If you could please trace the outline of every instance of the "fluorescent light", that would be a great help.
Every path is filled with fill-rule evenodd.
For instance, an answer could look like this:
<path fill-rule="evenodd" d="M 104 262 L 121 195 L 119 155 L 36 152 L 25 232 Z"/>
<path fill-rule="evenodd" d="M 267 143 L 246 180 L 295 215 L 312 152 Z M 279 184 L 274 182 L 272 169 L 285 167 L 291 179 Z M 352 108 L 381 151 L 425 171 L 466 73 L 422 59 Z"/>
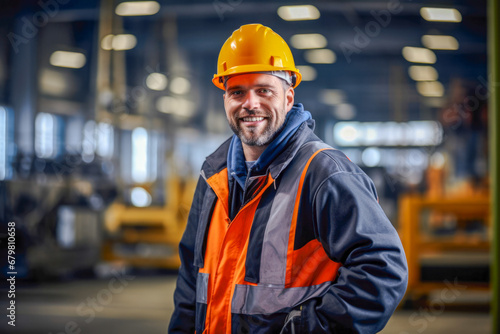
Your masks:
<path fill-rule="evenodd" d="M 423 35 L 421 41 L 422 39 L 422 44 L 426 47 L 430 49 L 445 50 L 456 50 L 460 47 L 457 39 L 452 36 L 442 35 Z"/>
<path fill-rule="evenodd" d="M 97 153 L 102 157 L 113 157 L 114 139 L 114 130 L 112 125 L 108 123 L 104 122 L 97 123 L 96 134 L 96 141 L 99 143 L 96 148 Z"/>
<path fill-rule="evenodd" d="M 152 198 L 148 191 L 141 187 L 134 187 L 131 192 L 130 197 L 132 204 L 137 207 L 146 207 L 150 205 L 152 201 Z"/>
<path fill-rule="evenodd" d="M 444 167 L 446 162 L 445 156 L 440 152 L 436 152 L 432 154 L 430 158 L 430 166 L 434 168 L 440 169 Z"/>
<path fill-rule="evenodd" d="M 442 84 L 440 82 L 436 81 L 425 81 L 423 82 L 417 82 L 417 90 L 422 96 L 431 97 L 440 97 L 444 95 L 444 88 Z"/>
<path fill-rule="evenodd" d="M 381 161 L 381 150 L 375 147 L 369 147 L 364 150 L 362 154 L 362 160 L 364 165 L 368 167 L 374 167 L 378 165 Z"/>
<path fill-rule="evenodd" d="M 118 34 L 120 35 L 115 35 L 112 40 L 112 49 L 119 51 L 128 50 L 129 50 L 135 47 L 137 43 L 137 40 L 135 36 L 131 34 Z"/>
<path fill-rule="evenodd" d="M 425 48 L 415 47 L 404 47 L 402 51 L 402 53 L 405 59 L 410 62 L 421 63 L 425 63 L 432 64 L 436 62 L 436 57 L 433 51 L 430 50 Z"/>
<path fill-rule="evenodd" d="M 309 50 L 305 52 L 304 56 L 307 62 L 317 64 L 331 64 L 335 62 L 336 61 L 336 57 L 335 53 L 331 50 L 327 49 L 316 49 L 314 50 Z"/>
<path fill-rule="evenodd" d="M 41 112 L 36 115 L 35 121 L 35 152 L 38 157 L 43 158 L 51 158 L 55 156 L 57 152 L 57 120 L 55 116 L 51 114 Z"/>
<path fill-rule="evenodd" d="M 195 109 L 195 104 L 191 101 L 182 98 L 169 96 L 164 96 L 159 98 L 156 102 L 156 108 L 161 112 L 187 118 L 193 116 Z"/>
<path fill-rule="evenodd" d="M 318 9 L 314 6 L 310 5 L 299 5 L 297 6 L 282 6 L 278 8 L 278 15 L 284 20 L 288 21 L 311 20 L 315 20 L 320 17 L 320 13 Z"/>
<path fill-rule="evenodd" d="M 113 49 L 112 44 L 112 40 L 113 42 L 114 35 L 110 34 L 108 35 L 106 35 L 101 41 L 101 48 L 105 50 L 111 50 Z"/>
<path fill-rule="evenodd" d="M 327 105 L 337 105 L 345 102 L 345 95 L 344 91 L 337 89 L 323 89 L 320 93 L 319 97 L 321 102 Z"/>
<path fill-rule="evenodd" d="M 438 122 L 432 121 L 413 121 L 405 123 L 385 122 L 337 122 L 333 128 L 334 142 L 340 146 L 365 146 L 369 147 L 378 146 L 434 146 L 442 143 L 442 129 Z"/>
<path fill-rule="evenodd" d="M 343 103 L 336 105 L 334 110 L 333 112 L 335 117 L 340 120 L 348 120 L 353 119 L 356 115 L 356 109 L 353 104 L 346 103 Z"/>
<path fill-rule="evenodd" d="M 132 132 L 132 159 L 131 174 L 133 182 L 142 183 L 148 181 L 148 168 L 149 164 L 148 159 L 150 156 L 148 153 L 148 141 L 150 140 L 149 135 L 147 130 L 141 127 L 136 127 Z"/>
<path fill-rule="evenodd" d="M 121 34 L 117 35 L 109 34 L 104 37 L 101 41 L 101 48 L 105 50 L 113 50 L 122 51 L 131 49 L 135 47 L 137 43 L 137 40 L 135 36 L 131 34 Z"/>
<path fill-rule="evenodd" d="M 172 81 L 170 85 L 170 90 L 175 94 L 181 95 L 184 94 L 188 93 L 191 87 L 190 81 L 185 78 L 181 77 L 177 77 L 172 80 Z"/>
<path fill-rule="evenodd" d="M 120 16 L 138 16 L 153 15 L 157 13 L 160 8 L 160 4 L 155 1 L 135 1 L 131 2 L 123 2 L 119 4 L 116 8 L 115 13 Z"/>
<path fill-rule="evenodd" d="M 341 146 L 356 146 L 361 135 L 360 127 L 358 122 L 338 122 L 334 127 L 334 138 L 336 143 Z"/>
<path fill-rule="evenodd" d="M 176 108 L 177 100 L 177 98 L 169 96 L 164 96 L 159 98 L 158 98 L 156 102 L 156 106 L 157 110 L 163 113 L 174 113 Z"/>
<path fill-rule="evenodd" d="M 74 86 L 68 83 L 68 78 L 64 72 L 54 70 L 50 70 L 46 68 L 40 71 L 39 80 L 39 86 L 41 91 L 45 93 L 50 95 L 54 95 L 58 96 L 63 95 L 69 91 Z"/>
<path fill-rule="evenodd" d="M 438 74 L 436 70 L 431 66 L 417 66 L 415 65 L 410 67 L 408 71 L 411 78 L 416 81 L 434 81 L 438 79 Z"/>
<path fill-rule="evenodd" d="M 50 64 L 54 66 L 60 67 L 73 68 L 81 68 L 85 65 L 86 61 L 86 56 L 82 53 L 77 52 L 59 51 L 55 51 L 50 57 Z"/>
<path fill-rule="evenodd" d="M 150 73 L 146 79 L 146 86 L 152 90 L 160 91 L 164 90 L 167 86 L 167 82 L 168 82 L 167 78 L 164 74 L 160 73 Z"/>
<path fill-rule="evenodd" d="M 326 47 L 327 43 L 326 39 L 323 35 L 319 34 L 296 34 L 291 37 L 291 43 L 294 48 L 299 49 L 315 49 L 322 48 Z"/>
<path fill-rule="evenodd" d="M 462 17 L 460 13 L 457 9 L 451 8 L 439 8 L 423 7 L 420 9 L 420 13 L 423 18 L 428 21 L 451 22 L 462 22 Z"/>
<path fill-rule="evenodd" d="M 297 68 L 301 74 L 302 76 L 302 81 L 312 81 L 316 79 L 317 75 L 317 73 L 314 67 L 310 66 L 297 66 Z"/>

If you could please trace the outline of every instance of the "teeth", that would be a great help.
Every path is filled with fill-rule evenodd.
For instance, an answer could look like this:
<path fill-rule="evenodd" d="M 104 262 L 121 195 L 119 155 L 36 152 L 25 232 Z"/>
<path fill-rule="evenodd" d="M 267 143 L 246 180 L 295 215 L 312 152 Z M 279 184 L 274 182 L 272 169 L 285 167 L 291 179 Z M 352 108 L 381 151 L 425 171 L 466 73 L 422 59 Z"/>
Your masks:
<path fill-rule="evenodd" d="M 251 122 L 260 121 L 264 120 L 264 117 L 245 117 L 244 116 L 243 121 L 247 122 Z"/>

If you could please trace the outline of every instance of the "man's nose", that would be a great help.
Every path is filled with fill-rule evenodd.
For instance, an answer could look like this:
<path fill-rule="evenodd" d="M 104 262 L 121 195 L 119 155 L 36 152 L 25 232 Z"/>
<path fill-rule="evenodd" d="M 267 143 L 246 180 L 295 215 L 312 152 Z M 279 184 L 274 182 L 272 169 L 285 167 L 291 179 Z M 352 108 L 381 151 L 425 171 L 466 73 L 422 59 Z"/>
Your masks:
<path fill-rule="evenodd" d="M 249 110 L 253 110 L 258 109 L 259 105 L 259 100 L 257 95 L 251 90 L 249 90 L 245 96 L 243 103 L 242 108 Z"/>

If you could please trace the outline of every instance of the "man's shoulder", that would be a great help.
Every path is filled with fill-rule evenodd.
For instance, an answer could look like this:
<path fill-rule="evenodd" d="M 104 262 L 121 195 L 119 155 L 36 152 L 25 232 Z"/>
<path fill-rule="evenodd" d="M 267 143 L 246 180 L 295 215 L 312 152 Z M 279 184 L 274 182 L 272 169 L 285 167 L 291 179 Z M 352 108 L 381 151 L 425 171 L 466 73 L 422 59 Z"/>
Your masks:
<path fill-rule="evenodd" d="M 357 189 L 363 189 L 372 192 L 376 198 L 376 191 L 372 181 L 360 167 L 354 163 L 340 150 L 329 147 L 329 149 L 322 150 L 311 160 L 306 173 L 304 183 L 310 189 L 318 189 L 323 185 L 327 185 L 323 189 L 330 191 L 335 188 L 354 187 Z"/>
<path fill-rule="evenodd" d="M 312 160 L 308 168 L 309 174 L 313 174 L 319 176 L 331 175 L 337 173 L 360 174 L 365 174 L 362 170 L 345 155 L 342 151 L 332 147 L 321 141 L 312 143 L 310 149 L 313 153 L 317 153 Z"/>

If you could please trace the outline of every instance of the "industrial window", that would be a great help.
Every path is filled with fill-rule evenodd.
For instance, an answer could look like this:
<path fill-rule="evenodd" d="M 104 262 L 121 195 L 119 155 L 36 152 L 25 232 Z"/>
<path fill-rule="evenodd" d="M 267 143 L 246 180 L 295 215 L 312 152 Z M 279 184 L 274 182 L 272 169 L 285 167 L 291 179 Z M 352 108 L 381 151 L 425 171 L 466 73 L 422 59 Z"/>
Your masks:
<path fill-rule="evenodd" d="M 0 106 L 0 180 L 4 180 L 12 178 L 12 169 L 11 162 L 13 155 L 13 142 L 13 114 L 12 110 L 4 107 Z"/>
<path fill-rule="evenodd" d="M 95 135 L 96 129 L 96 123 L 92 120 L 90 120 L 85 123 L 83 130 L 82 153 L 82 157 L 83 161 L 88 163 L 93 162 L 96 145 Z"/>
<path fill-rule="evenodd" d="M 42 112 L 37 114 L 35 121 L 35 152 L 37 157 L 46 159 L 50 159 L 56 157 L 59 152 L 59 145 L 61 141 L 59 137 L 60 132 L 60 128 L 58 118 L 54 115 Z"/>
<path fill-rule="evenodd" d="M 82 155 L 85 162 L 91 162 L 94 158 L 95 153 L 104 158 L 110 158 L 113 156 L 114 148 L 114 130 L 111 124 L 102 122 L 96 124 L 94 120 L 90 120 L 85 123 L 83 130 Z"/>
<path fill-rule="evenodd" d="M 158 155 L 160 150 L 159 145 L 160 135 L 153 131 L 148 131 L 141 127 L 133 129 L 131 136 L 131 174 L 131 178 L 134 183 L 138 183 L 151 182 L 156 180 L 158 175 Z"/>
<path fill-rule="evenodd" d="M 146 182 L 148 179 L 148 135 L 147 131 L 143 128 L 135 128 L 132 133 L 132 177 L 133 181 L 139 183 Z"/>
<path fill-rule="evenodd" d="M 111 124 L 102 122 L 98 123 L 96 132 L 97 138 L 96 137 L 97 145 L 97 154 L 102 157 L 110 158 L 113 156 L 114 144 L 114 130 Z"/>

